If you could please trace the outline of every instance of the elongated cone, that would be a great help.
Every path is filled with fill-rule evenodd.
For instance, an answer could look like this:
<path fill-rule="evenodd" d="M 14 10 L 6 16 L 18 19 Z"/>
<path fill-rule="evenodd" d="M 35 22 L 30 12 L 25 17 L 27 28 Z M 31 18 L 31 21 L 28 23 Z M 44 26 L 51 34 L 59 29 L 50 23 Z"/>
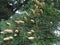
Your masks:
<path fill-rule="evenodd" d="M 34 40 L 35 37 L 28 37 L 29 40 Z"/>
<path fill-rule="evenodd" d="M 24 20 L 27 21 L 28 20 L 27 17 L 24 17 Z"/>
<path fill-rule="evenodd" d="M 35 22 L 32 18 L 31 21 L 32 23 L 36 23 Z"/>
<path fill-rule="evenodd" d="M 41 8 L 40 10 L 40 14 L 43 14 L 43 10 Z"/>
<path fill-rule="evenodd" d="M 34 0 L 34 2 L 38 5 L 41 3 L 37 0 Z"/>
<path fill-rule="evenodd" d="M 25 11 L 23 12 L 27 15 L 29 15 L 27 11 Z"/>
<path fill-rule="evenodd" d="M 11 36 L 10 37 L 6 37 L 2 40 L 7 41 L 8 41 L 14 38 Z"/>
<path fill-rule="evenodd" d="M 32 13 L 35 14 L 35 10 L 31 9 Z"/>
<path fill-rule="evenodd" d="M 21 24 L 19 23 L 24 24 L 25 22 L 21 20 L 17 21 L 18 20 L 14 21 L 18 24 Z"/>
<path fill-rule="evenodd" d="M 35 4 L 35 10 L 38 9 L 38 5 Z"/>
<path fill-rule="evenodd" d="M 5 29 L 7 30 L 4 30 L 4 32 L 9 33 L 13 33 L 13 30 L 9 29 Z"/>
<path fill-rule="evenodd" d="M 34 33 L 36 31 L 32 30 L 30 31 Z"/>
<path fill-rule="evenodd" d="M 11 26 L 11 23 L 7 22 L 6 24 L 10 26 Z"/>
<path fill-rule="evenodd" d="M 32 32 L 27 32 L 28 34 L 32 34 Z"/>

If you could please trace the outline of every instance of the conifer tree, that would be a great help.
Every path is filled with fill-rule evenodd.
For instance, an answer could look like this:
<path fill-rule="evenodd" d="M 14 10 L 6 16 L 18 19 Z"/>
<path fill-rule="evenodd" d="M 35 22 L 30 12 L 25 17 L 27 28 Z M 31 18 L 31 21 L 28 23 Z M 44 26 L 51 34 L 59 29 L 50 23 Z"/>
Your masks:
<path fill-rule="evenodd" d="M 59 21 L 60 21 L 60 13 L 56 11 L 54 7 L 50 4 L 47 3 L 43 1 L 37 0 L 29 0 L 26 5 L 23 5 L 20 9 L 24 11 L 22 14 L 14 14 L 11 19 L 5 20 L 7 21 L 2 20 L 0 23 L 1 28 L 0 37 L 0 43 L 1 41 L 0 45 L 54 45 L 55 42 L 59 40 L 57 36 L 57 35 L 53 32 L 57 30 L 57 26 Z"/>

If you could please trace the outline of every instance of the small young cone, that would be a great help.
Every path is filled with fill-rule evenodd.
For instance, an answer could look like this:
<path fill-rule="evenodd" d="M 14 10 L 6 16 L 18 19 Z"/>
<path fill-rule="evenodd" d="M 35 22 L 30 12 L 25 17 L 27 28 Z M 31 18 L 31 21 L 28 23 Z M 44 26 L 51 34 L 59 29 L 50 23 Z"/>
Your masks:
<path fill-rule="evenodd" d="M 41 8 L 40 10 L 40 14 L 43 14 L 43 10 Z"/>
<path fill-rule="evenodd" d="M 11 36 L 10 37 L 6 37 L 2 40 L 7 41 L 8 41 L 14 38 Z"/>
<path fill-rule="evenodd" d="M 54 2 L 52 2 L 51 5 L 54 6 Z"/>
<path fill-rule="evenodd" d="M 9 33 L 13 33 L 13 30 L 9 29 L 5 29 L 7 30 L 4 30 L 4 32 Z"/>
<path fill-rule="evenodd" d="M 27 21 L 27 17 L 24 17 L 24 20 Z"/>
<path fill-rule="evenodd" d="M 34 33 L 36 31 L 32 30 L 30 31 Z"/>
<path fill-rule="evenodd" d="M 34 0 L 34 2 L 38 5 L 41 3 L 37 0 Z"/>
<path fill-rule="evenodd" d="M 32 39 L 33 41 L 35 37 L 28 37 L 28 39 L 32 41 Z"/>
<path fill-rule="evenodd" d="M 39 6 L 35 4 L 35 10 L 38 9 Z"/>
<path fill-rule="evenodd" d="M 11 36 L 8 38 L 13 39 L 13 37 Z"/>
<path fill-rule="evenodd" d="M 10 26 L 11 26 L 11 23 L 7 22 L 5 23 Z"/>
<path fill-rule="evenodd" d="M 2 40 L 6 41 L 11 40 L 7 37 Z"/>
<path fill-rule="evenodd" d="M 35 10 L 31 9 L 32 13 L 35 14 Z"/>
<path fill-rule="evenodd" d="M 35 22 L 32 18 L 31 21 L 32 23 L 36 23 Z"/>
<path fill-rule="evenodd" d="M 15 30 L 15 33 L 19 33 L 19 30 Z"/>
<path fill-rule="evenodd" d="M 0 31 L 0 34 L 4 34 L 3 30 L 1 33 Z"/>
<path fill-rule="evenodd" d="M 15 38 L 17 35 L 18 34 L 14 34 Z"/>
<path fill-rule="evenodd" d="M 28 11 L 24 11 L 25 14 L 28 15 L 30 15 L 26 12 Z"/>
<path fill-rule="evenodd" d="M 21 24 L 19 23 L 24 24 L 25 22 L 21 20 L 17 21 L 18 20 L 14 21 L 18 24 Z"/>
<path fill-rule="evenodd" d="M 32 34 L 32 32 L 27 32 L 28 34 Z"/>

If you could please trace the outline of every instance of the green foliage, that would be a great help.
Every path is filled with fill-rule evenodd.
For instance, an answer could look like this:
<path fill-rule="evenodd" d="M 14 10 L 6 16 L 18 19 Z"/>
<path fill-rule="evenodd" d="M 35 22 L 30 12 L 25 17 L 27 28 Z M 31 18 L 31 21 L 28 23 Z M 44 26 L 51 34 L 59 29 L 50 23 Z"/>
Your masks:
<path fill-rule="evenodd" d="M 22 10 L 24 10 L 24 13 L 22 14 L 16 14 L 11 17 L 14 17 L 5 21 L 3 19 L 0 23 L 0 26 L 2 31 L 0 31 L 4 33 L 1 33 L 0 38 L 1 38 L 0 43 L 1 41 L 0 45 L 53 45 L 58 39 L 57 34 L 56 36 L 54 32 L 57 28 L 57 26 L 60 19 L 60 14 L 59 16 L 60 13 L 56 11 L 55 10 L 52 6 L 44 3 L 45 4 L 41 4 L 44 2 L 41 2 L 37 3 L 37 1 L 33 1 L 31 0 L 28 2 L 29 3 L 22 7 Z M 11 32 L 12 29 L 13 32 Z M 8 39 L 5 38 L 8 37 Z M 10 37 L 11 35 L 11 39 Z"/>

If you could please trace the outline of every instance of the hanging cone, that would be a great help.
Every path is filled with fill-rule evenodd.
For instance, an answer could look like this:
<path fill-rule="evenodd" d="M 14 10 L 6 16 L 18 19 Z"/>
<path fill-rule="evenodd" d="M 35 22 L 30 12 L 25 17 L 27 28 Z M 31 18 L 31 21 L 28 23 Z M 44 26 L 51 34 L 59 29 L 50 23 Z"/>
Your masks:
<path fill-rule="evenodd" d="M 26 12 L 28 11 L 24 11 L 25 14 L 28 15 L 30 15 Z"/>
<path fill-rule="evenodd" d="M 40 10 L 40 14 L 43 14 L 43 10 L 41 8 Z"/>
<path fill-rule="evenodd" d="M 27 17 L 24 17 L 24 20 L 27 21 Z"/>
<path fill-rule="evenodd" d="M 32 13 L 35 14 L 35 10 L 31 9 Z"/>
<path fill-rule="evenodd" d="M 37 0 L 34 0 L 34 2 L 38 5 L 41 3 Z"/>
<path fill-rule="evenodd" d="M 39 6 L 35 4 L 35 10 L 38 9 Z"/>

